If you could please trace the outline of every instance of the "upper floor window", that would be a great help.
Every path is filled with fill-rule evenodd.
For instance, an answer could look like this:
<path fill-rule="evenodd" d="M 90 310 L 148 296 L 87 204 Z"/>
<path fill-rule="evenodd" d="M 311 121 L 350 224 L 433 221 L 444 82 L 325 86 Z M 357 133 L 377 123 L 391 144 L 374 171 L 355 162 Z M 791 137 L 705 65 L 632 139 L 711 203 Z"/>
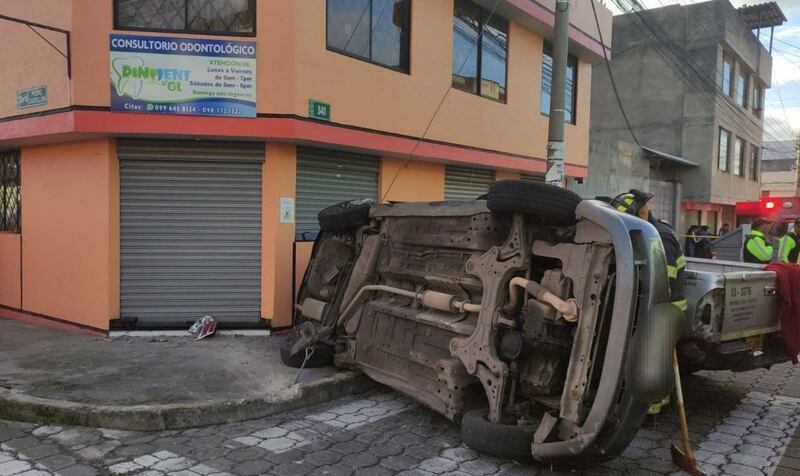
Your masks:
<path fill-rule="evenodd" d="M 751 180 L 758 181 L 759 159 L 759 148 L 754 144 L 752 144 L 750 152 L 750 159 L 748 163 L 748 175 Z"/>
<path fill-rule="evenodd" d="M 193 33 L 253 36 L 256 31 L 256 0 L 115 0 L 115 29 Z"/>
<path fill-rule="evenodd" d="M 492 14 L 488 11 L 467 0 L 456 0 L 454 8 L 452 65 L 452 87 L 502 102 L 506 102 L 507 92 L 508 22 L 497 14 Z"/>
<path fill-rule="evenodd" d="M 565 122 L 575 124 L 576 120 L 577 82 L 577 66 L 578 62 L 576 57 L 569 55 L 568 58 L 565 97 Z M 551 98 L 551 94 L 553 70 L 553 47 L 551 43 L 544 42 L 542 74 L 541 101 L 540 112 L 545 115 L 549 115 Z"/>
<path fill-rule="evenodd" d="M 744 176 L 745 151 L 745 141 L 738 137 L 736 137 L 734 141 L 732 172 L 738 176 Z"/>
<path fill-rule="evenodd" d="M 403 72 L 409 73 L 411 0 L 327 0 L 327 27 L 326 40 L 328 49 L 340 53 Z"/>
<path fill-rule="evenodd" d="M 733 77 L 734 67 L 734 63 L 733 59 L 727 56 L 723 55 L 723 63 L 722 70 L 721 87 L 724 93 L 729 96 L 732 96 Z"/>
<path fill-rule="evenodd" d="M 730 151 L 731 133 L 723 128 L 720 128 L 718 150 L 718 168 L 720 171 L 727 172 L 728 170 L 728 166 Z"/>
<path fill-rule="evenodd" d="M 735 84 L 735 90 L 734 97 L 735 101 L 739 106 L 743 107 L 747 107 L 748 80 L 747 75 L 744 71 L 740 71 L 736 73 Z"/>
<path fill-rule="evenodd" d="M 20 160 L 20 152 L 17 150 L 13 151 L 0 151 L 0 232 L 21 233 L 21 203 Z"/>
<path fill-rule="evenodd" d="M 762 117 L 763 108 L 762 104 L 763 98 L 763 88 L 759 85 L 753 79 L 752 100 L 752 108 L 753 114 L 757 117 Z"/>

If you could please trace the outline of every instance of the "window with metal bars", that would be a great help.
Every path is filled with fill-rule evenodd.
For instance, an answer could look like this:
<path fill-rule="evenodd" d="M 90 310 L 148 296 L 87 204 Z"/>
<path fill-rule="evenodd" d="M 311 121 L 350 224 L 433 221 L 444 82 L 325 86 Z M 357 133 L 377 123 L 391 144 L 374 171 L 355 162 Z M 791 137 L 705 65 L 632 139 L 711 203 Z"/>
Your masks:
<path fill-rule="evenodd" d="M 21 233 L 21 193 L 20 170 L 20 153 L 17 149 L 16 151 L 0 151 L 0 232 Z"/>
<path fill-rule="evenodd" d="M 256 32 L 256 0 L 115 0 L 115 29 L 126 30 L 213 34 L 240 36 L 254 36 Z"/>

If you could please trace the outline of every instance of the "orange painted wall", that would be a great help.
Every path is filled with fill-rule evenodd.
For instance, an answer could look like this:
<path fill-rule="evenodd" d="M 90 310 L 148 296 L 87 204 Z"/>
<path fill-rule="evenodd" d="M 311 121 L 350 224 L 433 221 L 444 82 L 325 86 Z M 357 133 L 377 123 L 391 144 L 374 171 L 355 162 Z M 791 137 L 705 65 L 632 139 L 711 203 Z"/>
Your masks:
<path fill-rule="evenodd" d="M 22 149 L 22 223 L 23 290 L 22 309 L 106 330 L 110 320 L 119 315 L 119 173 L 114 141 L 109 138 L 57 145 L 26 148 Z"/>
<path fill-rule="evenodd" d="M 257 79 L 259 112 L 307 116 L 308 99 L 313 98 L 331 102 L 333 122 L 413 136 L 422 134 L 451 81 L 452 20 L 453 0 L 413 1 L 411 64 L 411 74 L 404 74 L 328 51 L 325 36 L 325 0 L 263 1 L 258 4 L 258 37 L 244 40 L 258 42 Z M 508 103 L 504 104 L 452 89 L 426 138 L 539 158 L 545 158 L 547 118 L 539 113 L 543 43 L 542 37 L 512 22 L 509 42 Z M 73 10 L 74 104 L 109 106 L 108 36 L 112 31 L 113 2 L 75 2 Z M 591 65 L 582 60 L 579 65 L 578 106 L 577 126 L 567 125 L 567 161 L 572 164 L 588 164 L 589 116 Z"/>
<path fill-rule="evenodd" d="M 294 241 L 295 228 L 294 224 L 279 224 L 281 196 L 295 198 L 296 180 L 296 145 L 271 143 L 266 145 L 266 157 L 263 170 L 262 183 L 262 318 L 271 319 L 273 327 L 283 327 L 291 324 L 292 308 L 292 280 L 295 270 L 292 265 L 292 245 Z"/>
<path fill-rule="evenodd" d="M 20 308 L 20 294 L 21 278 L 20 271 L 21 235 L 2 232 L 0 235 L 0 305 L 16 308 Z"/>
<path fill-rule="evenodd" d="M 0 83 L 2 90 L 0 97 L 0 117 L 9 116 L 65 107 L 69 105 L 69 83 L 67 74 L 66 59 L 52 48 L 25 25 L 0 20 L 0 66 Z M 0 13 L 10 16 L 67 30 L 71 29 L 71 0 L 4 0 L 0 5 Z M 39 86 L 46 86 L 48 90 L 48 103 L 42 106 L 22 109 L 16 109 L 16 91 Z M 66 53 L 66 39 L 64 34 L 39 29 L 37 31 L 61 51 Z"/>
<path fill-rule="evenodd" d="M 383 158 L 380 165 L 379 180 L 379 198 L 388 201 L 439 201 L 444 200 L 444 164 L 389 158 Z"/>
<path fill-rule="evenodd" d="M 294 45 L 296 52 L 289 70 L 294 70 L 291 112 L 305 116 L 309 97 L 332 103 L 332 121 L 414 136 L 420 136 L 451 83 L 453 0 L 431 0 L 413 2 L 412 23 L 411 75 L 404 74 L 325 50 L 325 0 L 292 2 L 292 8 L 273 8 L 282 21 L 270 29 L 275 36 L 289 39 L 287 44 Z M 431 139 L 542 158 L 546 156 L 547 118 L 539 113 L 543 39 L 536 34 L 512 22 L 509 35 L 508 103 L 504 104 L 458 90 L 450 90 L 426 137 Z M 579 67 L 578 107 L 577 126 L 567 126 L 567 162 L 586 166 L 588 160 L 590 65 L 582 61 Z M 281 88 L 267 88 L 267 112 L 286 112 L 286 96 Z M 332 82 L 331 78 L 348 78 Z M 279 104 L 281 111 L 272 109 Z"/>

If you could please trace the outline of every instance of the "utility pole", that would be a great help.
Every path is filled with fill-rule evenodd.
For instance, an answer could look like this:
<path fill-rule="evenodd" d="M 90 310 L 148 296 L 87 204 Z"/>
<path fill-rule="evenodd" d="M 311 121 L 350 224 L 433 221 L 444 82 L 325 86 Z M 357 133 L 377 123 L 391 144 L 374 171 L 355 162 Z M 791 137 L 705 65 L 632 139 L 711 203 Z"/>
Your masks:
<path fill-rule="evenodd" d="M 800 132 L 798 132 L 798 136 L 795 140 L 794 154 L 795 172 L 795 195 L 800 197 Z"/>
<path fill-rule="evenodd" d="M 561 187 L 565 187 L 564 176 L 565 143 L 564 138 L 566 78 L 568 55 L 568 37 L 570 0 L 557 0 L 556 4 L 553 47 L 553 62 L 552 71 L 548 137 L 546 183 Z"/>

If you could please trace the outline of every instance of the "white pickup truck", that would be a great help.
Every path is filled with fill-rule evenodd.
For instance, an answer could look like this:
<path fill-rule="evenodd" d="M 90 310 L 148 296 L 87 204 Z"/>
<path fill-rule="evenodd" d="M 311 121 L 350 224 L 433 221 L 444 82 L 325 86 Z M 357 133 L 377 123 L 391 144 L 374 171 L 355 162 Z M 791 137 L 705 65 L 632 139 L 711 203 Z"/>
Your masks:
<path fill-rule="evenodd" d="M 762 265 L 731 261 L 687 258 L 687 268 L 684 288 L 688 303 L 687 318 L 684 322 L 678 347 L 681 364 L 687 371 L 708 370 L 723 370 L 744 371 L 786 361 L 788 357 L 778 339 L 779 326 L 776 273 L 764 270 Z"/>

